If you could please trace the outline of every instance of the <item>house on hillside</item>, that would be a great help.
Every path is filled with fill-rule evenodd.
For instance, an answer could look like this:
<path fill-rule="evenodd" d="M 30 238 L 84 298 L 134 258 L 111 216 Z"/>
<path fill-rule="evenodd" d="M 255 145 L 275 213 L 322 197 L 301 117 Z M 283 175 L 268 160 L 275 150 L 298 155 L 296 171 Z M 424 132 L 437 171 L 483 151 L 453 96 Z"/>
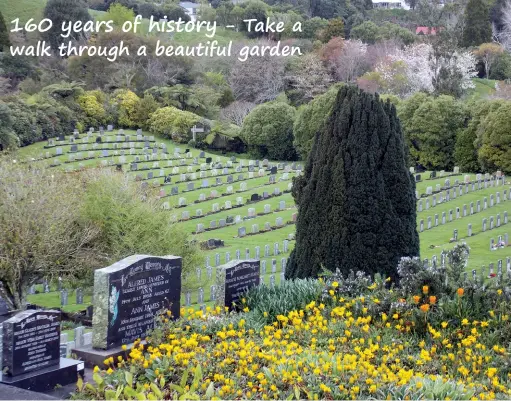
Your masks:
<path fill-rule="evenodd" d="M 409 10 L 410 6 L 407 4 L 405 0 L 372 0 L 373 6 L 373 8 L 395 9 L 400 9 Z"/>
<path fill-rule="evenodd" d="M 183 1 L 179 3 L 179 7 L 183 8 L 187 15 L 189 16 L 191 21 L 195 22 L 197 19 L 197 15 L 198 9 L 200 6 L 200 4 L 187 1 Z"/>

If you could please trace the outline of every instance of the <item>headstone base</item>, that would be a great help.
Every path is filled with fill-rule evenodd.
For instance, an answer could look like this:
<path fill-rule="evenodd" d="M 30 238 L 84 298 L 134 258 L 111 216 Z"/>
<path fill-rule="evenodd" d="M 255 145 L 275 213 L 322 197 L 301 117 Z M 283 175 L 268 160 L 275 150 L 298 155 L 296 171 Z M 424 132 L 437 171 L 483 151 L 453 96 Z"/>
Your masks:
<path fill-rule="evenodd" d="M 83 378 L 84 374 L 84 362 L 66 358 L 61 358 L 59 364 L 42 369 L 14 376 L 9 376 L 0 372 L 0 383 L 32 391 L 42 392 L 53 389 L 57 386 L 65 386 L 71 384 L 76 383 L 79 375 Z"/>
<path fill-rule="evenodd" d="M 108 367 L 104 364 L 104 360 L 112 357 L 117 362 L 119 355 L 125 360 L 129 354 L 133 344 L 127 344 L 127 349 L 123 351 L 122 346 L 113 348 L 108 350 L 96 349 L 90 345 L 70 350 L 72 355 L 73 353 L 78 358 L 85 363 L 86 368 L 92 369 L 96 366 L 103 369 Z M 145 345 L 145 341 L 142 341 L 141 344 Z"/>

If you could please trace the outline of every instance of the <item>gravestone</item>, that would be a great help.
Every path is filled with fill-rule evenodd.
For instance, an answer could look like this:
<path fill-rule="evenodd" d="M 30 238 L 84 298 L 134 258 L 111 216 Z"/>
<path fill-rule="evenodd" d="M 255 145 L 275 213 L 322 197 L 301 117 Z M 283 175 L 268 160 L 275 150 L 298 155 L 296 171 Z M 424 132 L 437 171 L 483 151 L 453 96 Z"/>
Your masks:
<path fill-rule="evenodd" d="M 0 383 L 37 391 L 51 390 L 57 386 L 64 386 L 76 382 L 80 374 L 83 378 L 84 366 L 82 362 L 60 357 L 60 311 L 50 310 L 26 310 L 15 315 L 2 323 L 2 371 L 0 375 Z"/>
<path fill-rule="evenodd" d="M 256 260 L 235 260 L 217 268 L 216 287 L 216 301 L 218 305 L 225 306 L 232 310 L 235 306 L 240 304 L 241 299 L 247 291 L 251 288 L 259 285 L 260 281 L 260 261 Z"/>
<path fill-rule="evenodd" d="M 179 317 L 180 311 L 181 271 L 182 261 L 180 257 L 173 256 L 157 257 L 145 255 L 133 255 L 105 268 L 96 270 L 94 277 L 94 295 L 95 305 L 93 317 L 93 348 L 108 350 L 122 345 L 131 343 L 137 339 L 145 337 L 148 331 L 154 327 L 154 319 L 155 313 L 163 309 L 169 309 L 174 317 Z"/>

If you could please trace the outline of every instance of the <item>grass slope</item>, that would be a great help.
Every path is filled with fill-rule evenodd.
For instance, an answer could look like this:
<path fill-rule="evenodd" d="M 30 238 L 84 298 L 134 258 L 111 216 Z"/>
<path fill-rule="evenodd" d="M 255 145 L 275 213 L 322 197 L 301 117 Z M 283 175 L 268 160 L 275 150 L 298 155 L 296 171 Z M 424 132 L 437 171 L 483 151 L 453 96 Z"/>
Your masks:
<path fill-rule="evenodd" d="M 256 168 L 254 178 L 248 178 L 247 160 L 243 169 L 244 180 L 237 181 L 238 175 L 232 167 L 229 172 L 234 178 L 234 183 L 228 184 L 222 175 L 222 185 L 203 188 L 197 165 L 191 169 L 197 174 L 192 191 L 183 192 L 189 183 L 176 183 L 180 173 L 187 172 L 187 166 L 181 166 L 179 174 L 172 173 L 173 168 L 180 165 L 175 160 L 171 167 L 161 160 L 158 167 L 136 172 L 129 171 L 129 165 L 125 164 L 123 168 L 134 179 L 138 173 L 147 184 L 156 184 L 152 191 L 155 196 L 170 194 L 171 186 L 179 187 L 179 195 L 161 197 L 162 207 L 169 208 L 166 212 L 174 214 L 176 220 L 181 220 L 184 212 L 188 212 L 190 219 L 180 222 L 195 240 L 204 241 L 211 238 L 224 240 L 225 247 L 214 250 L 204 251 L 204 263 L 202 273 L 205 303 L 209 304 L 210 287 L 215 283 L 207 278 L 205 266 L 208 258 L 210 266 L 215 266 L 216 253 L 220 255 L 220 264 L 225 263 L 227 251 L 233 260 L 238 249 L 243 260 L 247 248 L 251 257 L 255 257 L 255 247 L 259 245 L 261 258 L 266 264 L 265 282 L 270 283 L 272 261 L 276 260 L 277 267 L 275 277 L 276 284 L 280 282 L 281 259 L 289 257 L 289 253 L 277 255 L 273 253 L 274 243 L 278 243 L 282 252 L 282 242 L 296 230 L 292 224 L 263 233 L 238 238 L 238 228 L 245 227 L 247 233 L 251 233 L 254 224 L 262 231 L 266 222 L 275 227 L 277 218 L 281 217 L 284 223 L 291 221 L 293 213 L 297 212 L 291 194 L 287 192 L 294 172 L 289 174 L 289 180 L 280 180 L 273 184 L 269 183 L 268 176 L 258 177 Z M 505 185 L 471 190 L 445 202 L 432 205 L 432 196 L 429 196 L 429 208 L 426 210 L 426 198 L 422 198 L 423 210 L 418 212 L 417 227 L 424 220 L 425 231 L 420 233 L 421 245 L 421 257 L 430 259 L 435 254 L 440 261 L 441 251 L 455 246 L 451 241 L 454 230 L 458 230 L 459 241 L 466 241 L 472 250 L 467 270 L 479 269 L 492 263 L 496 266 L 498 260 L 509 256 L 507 250 L 490 251 L 490 238 L 496 239 L 500 236 L 509 231 L 506 225 L 482 233 L 482 220 L 486 218 L 489 226 L 490 217 L 499 213 L 503 224 L 505 211 L 511 213 L 511 201 L 509 197 L 509 183 Z M 438 185 L 444 187 L 447 178 L 454 184 L 456 180 L 463 182 L 466 174 L 438 176 L 434 179 L 426 179 L 430 172 L 424 172 L 422 181 L 416 184 L 419 195 L 425 194 L 430 186 L 434 191 Z M 41 142 L 22 149 L 17 154 L 18 161 L 43 157 L 47 151 L 55 155 L 55 148 L 45 149 L 46 142 Z M 43 306 L 59 306 L 59 293 L 36 294 L 29 297 L 30 301 Z M 218 226 L 221 219 L 238 216 L 242 219 L 239 223 L 195 235 L 199 223 L 208 229 L 213 220 Z M 63 164 L 56 169 L 75 169 L 79 166 L 77 161 L 67 163 L 70 145 L 59 145 L 65 154 L 59 158 Z M 252 203 L 247 203 L 255 192 L 260 195 L 265 191 L 272 195 L 277 187 L 280 191 L 280 195 Z M 185 149 L 187 145 L 177 145 L 170 140 L 155 137 L 157 143 L 164 142 L 172 156 L 176 147 Z M 83 305 L 73 305 L 73 297 L 69 295 L 70 304 L 63 309 L 69 311 L 83 310 Z M 101 165 L 101 158 L 82 162 L 84 166 L 92 168 Z M 160 169 L 164 175 L 172 174 L 172 184 L 161 186 L 164 180 L 160 176 Z M 229 160 L 227 156 L 206 152 L 206 157 L 218 158 L 223 162 Z M 499 191 L 501 202 L 490 207 L 490 195 L 495 197 Z M 207 178 L 211 186 L 216 180 L 208 170 Z M 255 218 L 247 219 L 250 208 L 255 208 Z M 186 206 L 178 207 L 179 198 L 186 199 Z M 467 235 L 468 223 L 472 224 L 472 238 Z M 153 161 L 140 161 L 139 166 L 146 164 L 152 168 Z M 264 257 L 264 251 L 266 244 L 270 249 L 270 256 Z M 109 152 L 112 163 L 117 163 L 118 157 Z M 192 294 L 192 303 L 196 303 L 198 295 L 195 290 Z M 126 161 L 131 162 L 136 157 L 126 154 Z M 233 209 L 225 210 L 226 202 L 231 202 Z M 263 215 L 265 205 L 269 205 L 270 213 Z M 428 216 L 432 221 L 432 229 L 427 229 Z M 238 198 L 242 198 L 242 206 L 235 208 Z M 476 211 L 477 200 L 481 202 L 481 212 Z M 192 149 L 192 157 L 197 157 L 200 151 Z M 439 217 L 439 226 L 434 226 L 436 213 Z M 148 171 L 153 172 L 155 178 L 147 179 Z M 215 190 L 221 196 L 209 199 Z M 474 206 L 474 215 L 469 214 L 471 202 Z M 242 182 L 246 183 L 246 190 L 240 192 Z M 467 215 L 463 216 L 463 205 L 467 205 Z M 453 210 L 453 220 L 449 221 L 449 210 Z M 442 224 L 442 213 L 446 213 L 446 223 Z M 279 170 L 276 178 L 282 178 L 283 171 Z M 456 217 L 456 208 L 460 208 L 460 218 Z M 126 135 L 135 135 L 133 131 L 125 130 Z M 504 189 L 508 191 L 507 201 L 503 195 Z M 488 207 L 484 209 L 484 198 L 488 200 Z M 90 303 L 90 297 L 86 294 L 85 301 Z M 199 202 L 202 193 L 206 201 Z M 295 244 L 290 241 L 289 252 Z M 48 164 L 49 159 L 37 163 Z M 237 160 L 247 157 L 239 154 Z M 227 194 L 229 185 L 233 193 Z M 469 178 L 476 180 L 473 173 Z M 215 277 L 214 267 L 211 276 Z M 213 212 L 218 206 L 219 212 Z"/>

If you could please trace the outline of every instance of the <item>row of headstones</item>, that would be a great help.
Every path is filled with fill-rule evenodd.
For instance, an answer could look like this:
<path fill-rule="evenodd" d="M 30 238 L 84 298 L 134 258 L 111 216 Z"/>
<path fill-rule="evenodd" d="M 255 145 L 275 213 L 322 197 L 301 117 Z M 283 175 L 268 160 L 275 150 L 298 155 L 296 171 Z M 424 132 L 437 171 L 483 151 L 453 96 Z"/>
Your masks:
<path fill-rule="evenodd" d="M 460 219 L 462 217 L 466 217 L 473 214 L 481 212 L 481 202 L 479 199 L 476 203 L 474 210 L 474 202 L 470 202 L 470 215 L 466 204 L 463 205 L 462 210 L 460 207 L 456 207 L 456 219 Z M 434 219 L 430 216 L 427 217 L 427 228 L 428 230 L 439 225 L 439 215 L 435 213 Z M 496 203 L 492 193 L 490 197 L 490 208 L 500 204 L 500 194 L 501 193 L 497 192 Z M 447 224 L 446 223 L 447 214 L 444 210 L 441 217 L 441 225 Z M 425 230 L 424 219 L 421 219 L 419 223 L 419 231 L 422 232 Z M 454 210 L 450 209 L 448 213 L 449 219 L 449 223 L 453 221 L 454 214 Z M 488 200 L 486 196 L 483 200 L 483 210 L 488 210 Z M 507 210 L 504 214 L 504 220 L 507 221 Z M 500 214 L 497 215 L 499 221 L 500 223 Z M 507 196 L 503 199 L 507 201 Z"/>
<path fill-rule="evenodd" d="M 62 288 L 61 280 L 59 280 L 59 287 L 57 291 L 60 293 L 60 302 L 61 306 L 69 305 L 69 290 L 65 288 Z M 75 304 L 80 305 L 84 303 L 84 290 L 81 288 L 77 288 L 75 291 Z M 48 283 L 43 281 L 43 292 L 48 293 L 52 292 Z M 36 293 L 36 287 L 37 286 L 33 285 L 29 287 L 28 293 L 32 295 Z"/>
<path fill-rule="evenodd" d="M 90 331 L 86 332 L 87 328 L 83 326 L 80 326 L 73 329 L 74 335 L 74 341 L 69 341 L 67 332 L 60 335 L 60 356 L 63 358 L 67 358 L 71 356 L 73 349 L 92 345 L 92 337 L 93 333 Z"/>
<path fill-rule="evenodd" d="M 422 212 L 423 210 L 427 210 L 431 207 L 434 207 L 440 204 L 447 202 L 470 192 L 474 192 L 483 188 L 479 187 L 476 187 L 475 182 L 471 184 L 472 189 L 470 191 L 470 185 L 465 183 L 465 186 L 458 186 L 458 189 L 454 188 L 449 189 L 445 190 L 445 193 L 440 192 L 437 194 L 433 194 L 431 198 L 431 203 L 429 197 L 425 199 L 419 199 L 417 203 L 418 212 Z M 507 189 L 503 189 L 503 194 L 504 200 L 507 200 Z M 498 193 L 500 197 L 500 193 L 498 192 Z"/>
<path fill-rule="evenodd" d="M 229 216 L 225 219 L 219 219 L 218 222 L 215 220 L 210 221 L 210 225 L 209 229 L 216 229 L 223 228 L 229 225 L 241 223 L 243 220 L 240 214 L 234 217 Z M 274 227 L 279 228 L 283 227 L 287 224 L 282 217 L 277 217 L 275 220 L 275 226 L 272 227 L 270 222 L 265 222 L 264 227 L 264 231 L 271 231 Z M 238 228 L 238 238 L 244 238 L 247 234 L 247 228 L 243 226 Z M 204 223 L 197 223 L 195 234 L 202 233 L 206 231 Z M 259 224 L 252 224 L 251 229 L 251 234 L 257 234 L 260 232 L 259 228 Z M 292 223 L 296 223 L 297 213 L 292 214 Z"/>
<path fill-rule="evenodd" d="M 209 180 L 203 180 L 202 184 L 200 188 L 195 188 L 194 182 L 189 182 L 185 191 L 183 192 L 191 192 L 196 190 L 208 188 L 210 187 Z M 159 196 L 161 198 L 168 196 L 174 196 L 179 194 L 179 186 L 172 186 L 168 194 L 160 191 Z M 277 179 L 273 174 L 268 177 L 268 183 L 264 185 L 267 185 L 277 184 Z M 248 184 L 245 182 L 241 182 L 238 193 L 248 191 Z M 181 196 L 178 200 L 178 206 L 183 207 L 187 205 L 187 199 Z M 229 185 L 226 189 L 226 195 L 234 194 L 234 188 Z M 228 176 L 226 184 L 230 184 L 234 182 L 234 176 Z M 274 188 L 273 195 L 276 196 L 280 195 L 280 188 Z M 217 177 L 215 186 L 223 185 L 221 178 Z M 262 199 L 269 198 L 269 192 L 265 191 L 263 193 Z M 240 174 L 237 181 L 244 181 L 244 176 Z M 143 182 L 142 184 L 143 188 L 148 186 L 148 182 Z M 202 199 L 206 200 L 205 195 Z M 201 198 L 199 194 L 199 202 Z M 259 201 L 261 198 L 258 197 Z"/>
<path fill-rule="evenodd" d="M 453 170 L 452 175 L 458 175 L 460 172 L 459 167 L 455 166 Z M 431 172 L 430 173 L 430 179 L 432 179 L 436 178 L 437 171 L 433 171 Z M 415 167 L 410 167 L 409 170 L 411 174 L 415 174 Z M 446 171 L 444 170 L 439 171 L 440 177 L 443 177 L 446 173 Z"/>
<path fill-rule="evenodd" d="M 487 273 L 486 275 L 486 268 L 483 264 L 480 271 L 480 276 L 483 280 L 487 278 L 497 277 L 502 279 L 504 275 L 503 266 L 504 268 L 504 260 L 500 258 L 497 262 L 497 270 L 495 273 L 495 264 L 491 262 L 488 266 Z M 436 254 L 432 257 L 431 262 L 427 259 L 424 259 L 423 263 L 425 268 L 445 268 L 447 259 L 447 254 L 442 252 L 440 264 L 438 264 L 437 258 Z M 511 257 L 506 257 L 506 268 L 507 278 L 511 280 Z M 469 273 L 471 273 L 471 278 L 476 281 L 477 277 L 477 271 L 478 270 L 474 269 L 469 272 L 464 272 L 464 281 L 468 281 Z"/>
<path fill-rule="evenodd" d="M 505 184 L 505 178 L 506 177 L 502 176 L 495 178 L 492 176 L 483 179 L 479 173 L 477 176 L 479 178 L 472 182 L 469 175 L 465 176 L 465 181 L 461 184 L 457 179 L 451 188 L 450 179 L 446 179 L 443 187 L 438 183 L 435 188 L 435 193 L 439 193 L 443 190 L 454 189 L 458 188 L 459 196 L 463 195 L 463 191 L 462 186 L 464 186 L 464 192 L 468 194 L 470 185 L 472 191 L 478 190 L 485 189 L 489 187 L 493 187 Z M 428 196 L 433 194 L 433 186 L 427 186 L 425 195 Z M 417 192 L 417 198 L 420 199 L 421 197 Z M 453 193 L 453 197 L 455 197 L 457 193 Z"/>
<path fill-rule="evenodd" d="M 198 176 L 196 172 L 194 172 L 185 174 L 181 173 L 179 182 L 192 181 L 199 179 L 204 179 L 203 182 L 202 187 L 206 187 L 209 186 L 209 182 L 207 179 L 208 176 L 206 171 L 200 171 Z M 221 177 L 216 177 L 220 175 L 226 176 L 230 176 L 232 182 L 232 176 L 228 168 L 224 168 L 220 174 L 218 170 L 214 169 L 210 171 L 210 177 L 215 177 L 220 178 L 220 184 L 222 183 Z M 173 173 L 165 175 L 165 171 L 161 168 L 159 171 L 159 178 L 164 178 L 164 184 L 168 184 L 171 183 L 172 177 L 178 175 Z M 141 174 L 137 174 L 136 179 L 139 180 L 144 180 L 142 179 L 150 180 L 156 178 L 158 178 L 153 171 L 148 171 L 145 179 Z M 262 169 L 257 173 L 257 177 L 264 177 L 266 172 L 266 171 Z M 284 173 L 281 178 L 283 180 L 289 180 L 289 173 Z M 248 178 L 251 179 L 256 177 L 254 172 L 248 172 Z M 192 183 L 189 184 L 193 184 L 189 190 L 194 190 L 194 184 Z M 219 180 L 217 180 L 217 185 L 219 185 Z M 176 169 L 174 167 L 173 171 Z M 239 174 L 242 176 L 244 174 Z"/>
<path fill-rule="evenodd" d="M 282 195 L 280 188 L 276 187 L 271 195 L 268 191 L 264 191 L 262 196 L 258 194 L 252 194 L 250 198 L 250 203 L 258 202 L 264 200 Z M 233 208 L 233 202 L 229 200 L 224 203 L 223 209 L 221 208 L 219 203 L 212 204 L 211 213 L 216 213 L 225 210 L 229 210 Z M 212 190 L 208 199 L 205 194 L 201 193 L 197 202 L 198 203 L 215 199 L 219 197 L 218 191 Z M 257 218 L 255 208 L 248 208 L 248 218 Z M 236 202 L 235 206 L 239 207 L 245 204 L 243 197 L 236 197 Z M 285 201 L 280 201 L 276 211 L 281 211 L 286 209 Z M 265 204 L 263 214 L 268 214 L 272 212 L 270 204 Z M 183 211 L 181 219 L 186 220 L 190 219 L 190 215 L 189 211 Z M 196 218 L 204 216 L 202 209 L 196 209 L 195 216 Z M 161 207 L 165 210 L 170 210 L 170 202 L 164 202 Z M 233 189 L 230 185 L 226 190 L 226 195 L 233 194 Z M 292 190 L 292 182 L 288 186 L 288 191 Z M 185 202 L 179 204 L 179 206 L 184 206 Z M 162 196 L 160 192 L 160 197 Z"/>
<path fill-rule="evenodd" d="M 271 246 L 268 244 L 265 245 L 263 250 L 264 250 L 263 256 L 261 256 L 261 247 L 257 245 L 254 249 L 253 254 L 253 258 L 250 248 L 246 248 L 243 259 L 251 259 L 260 260 L 261 257 L 268 258 L 272 256 L 276 256 L 288 253 L 290 240 L 286 239 L 282 241 L 282 251 L 279 243 L 275 242 L 273 245 L 273 253 L 271 253 Z M 214 257 L 215 268 L 221 265 L 221 257 L 220 253 L 216 253 Z M 210 255 L 205 257 L 205 268 L 207 269 L 212 268 Z M 229 263 L 231 260 L 231 252 L 225 252 L 224 257 L 225 263 Z M 237 249 L 235 252 L 235 260 L 241 260 L 242 258 L 241 250 Z M 275 258 L 272 262 L 272 265 L 276 264 Z"/>

